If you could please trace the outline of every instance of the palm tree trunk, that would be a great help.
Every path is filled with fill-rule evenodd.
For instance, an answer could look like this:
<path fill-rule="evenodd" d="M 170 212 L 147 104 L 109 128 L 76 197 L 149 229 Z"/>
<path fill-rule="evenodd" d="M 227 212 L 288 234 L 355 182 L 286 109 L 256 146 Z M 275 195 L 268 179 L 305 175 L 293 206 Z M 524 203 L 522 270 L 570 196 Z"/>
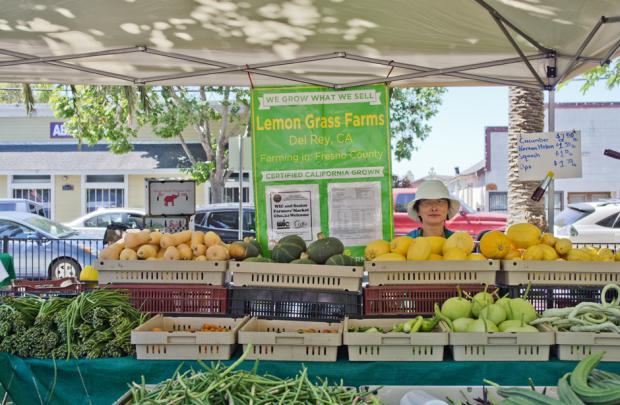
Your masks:
<path fill-rule="evenodd" d="M 546 229 L 546 219 L 544 205 L 544 199 L 538 202 L 534 201 L 530 198 L 539 181 L 519 181 L 518 150 L 518 142 L 520 134 L 544 131 L 544 98 L 543 91 L 519 87 L 509 87 L 509 115 L 508 148 L 508 224 L 523 222 L 535 224 L 542 229 Z"/>

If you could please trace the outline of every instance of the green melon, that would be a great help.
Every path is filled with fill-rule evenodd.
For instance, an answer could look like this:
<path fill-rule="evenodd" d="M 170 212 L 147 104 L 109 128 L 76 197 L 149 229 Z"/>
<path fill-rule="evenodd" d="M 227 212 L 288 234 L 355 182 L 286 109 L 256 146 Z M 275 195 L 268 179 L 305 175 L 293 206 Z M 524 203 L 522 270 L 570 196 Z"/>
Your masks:
<path fill-rule="evenodd" d="M 260 256 L 256 256 L 258 257 L 249 257 L 242 261 L 246 262 L 273 262 L 271 259 Z"/>
<path fill-rule="evenodd" d="M 317 264 L 314 261 L 306 258 L 300 258 L 302 259 L 296 259 L 289 263 L 291 264 Z"/>
<path fill-rule="evenodd" d="M 309 258 L 319 264 L 324 264 L 331 256 L 342 254 L 344 251 L 344 246 L 342 242 L 336 238 L 330 237 L 325 238 L 322 234 L 319 234 L 319 239 L 309 245 L 307 251 Z"/>
<path fill-rule="evenodd" d="M 243 241 L 246 243 L 249 243 L 256 247 L 256 248 L 260 255 L 262 251 L 262 247 L 258 241 L 255 238 L 251 237 L 245 237 Z"/>
<path fill-rule="evenodd" d="M 282 238 L 278 241 L 278 244 L 286 244 L 290 243 L 297 244 L 302 250 L 302 252 L 305 252 L 307 247 L 305 242 L 304 239 L 297 235 L 289 235 Z"/>
<path fill-rule="evenodd" d="M 353 266 L 357 263 L 355 263 L 355 259 L 350 256 L 342 254 L 336 254 L 338 255 L 331 256 L 325 263 L 326 265 L 347 266 Z"/>

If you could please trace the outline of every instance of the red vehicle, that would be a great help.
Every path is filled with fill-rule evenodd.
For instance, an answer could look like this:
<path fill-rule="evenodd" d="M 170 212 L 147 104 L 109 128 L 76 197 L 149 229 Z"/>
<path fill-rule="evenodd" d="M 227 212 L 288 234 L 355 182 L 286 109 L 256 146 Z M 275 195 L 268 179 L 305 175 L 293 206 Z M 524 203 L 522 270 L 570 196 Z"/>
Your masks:
<path fill-rule="evenodd" d="M 460 213 L 450 220 L 446 222 L 446 227 L 453 231 L 465 231 L 477 239 L 486 231 L 495 230 L 505 231 L 508 217 L 504 214 L 485 212 L 478 212 L 472 209 L 461 201 Z M 415 198 L 416 188 L 395 188 L 393 194 L 395 236 L 404 235 L 421 226 L 421 223 L 415 221 L 408 216 L 407 211 L 407 204 Z"/>

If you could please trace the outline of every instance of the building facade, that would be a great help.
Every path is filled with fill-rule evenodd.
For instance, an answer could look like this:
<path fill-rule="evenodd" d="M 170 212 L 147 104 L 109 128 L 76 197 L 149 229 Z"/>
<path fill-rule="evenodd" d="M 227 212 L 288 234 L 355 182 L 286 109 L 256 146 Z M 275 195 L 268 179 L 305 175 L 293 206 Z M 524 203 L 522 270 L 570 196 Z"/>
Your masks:
<path fill-rule="evenodd" d="M 556 213 L 565 208 L 567 204 L 605 199 L 614 199 L 620 197 L 620 183 L 616 177 L 620 167 L 620 161 L 604 156 L 602 152 L 606 149 L 620 150 L 620 102 L 607 102 L 605 103 L 556 103 L 555 127 L 557 131 L 576 129 L 581 131 L 582 165 L 582 177 L 571 179 L 556 179 L 555 184 L 555 205 Z M 485 133 L 485 159 L 455 176 L 449 183 L 451 191 L 473 207 L 483 211 L 507 212 L 508 134 L 508 127 L 487 127 Z"/>
<path fill-rule="evenodd" d="M 67 222 L 98 208 L 116 207 L 145 208 L 145 178 L 188 178 L 181 169 L 189 166 L 189 160 L 177 140 L 164 140 L 151 134 L 148 128 L 141 129 L 131 152 L 120 155 L 109 152 L 107 144 L 103 143 L 91 146 L 78 143 L 75 139 L 65 134 L 60 120 L 55 119 L 49 105 L 37 105 L 35 113 L 27 117 L 22 106 L 0 105 L 0 198 L 26 198 L 39 202 L 44 206 L 49 217 L 59 222 Z M 194 156 L 200 160 L 205 160 L 205 155 L 194 130 L 186 129 L 184 136 Z M 234 173 L 226 184 L 225 201 L 238 202 L 238 173 Z M 197 185 L 196 195 L 197 205 L 201 206 L 209 203 L 211 199 L 208 184 Z M 244 174 L 244 200 L 251 201 L 252 196 L 249 173 Z"/>

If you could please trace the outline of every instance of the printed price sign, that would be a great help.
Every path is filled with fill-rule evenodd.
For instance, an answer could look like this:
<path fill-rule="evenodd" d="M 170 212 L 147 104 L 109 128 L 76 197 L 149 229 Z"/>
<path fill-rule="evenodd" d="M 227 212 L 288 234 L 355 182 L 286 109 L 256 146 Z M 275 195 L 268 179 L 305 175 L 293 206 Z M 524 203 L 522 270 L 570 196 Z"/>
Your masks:
<path fill-rule="evenodd" d="M 554 178 L 578 178 L 582 176 L 581 153 L 581 132 L 577 130 L 526 134 L 519 136 L 518 148 L 519 154 L 519 180 L 524 181 L 538 181 L 544 178 L 548 171 L 554 171 Z"/>

